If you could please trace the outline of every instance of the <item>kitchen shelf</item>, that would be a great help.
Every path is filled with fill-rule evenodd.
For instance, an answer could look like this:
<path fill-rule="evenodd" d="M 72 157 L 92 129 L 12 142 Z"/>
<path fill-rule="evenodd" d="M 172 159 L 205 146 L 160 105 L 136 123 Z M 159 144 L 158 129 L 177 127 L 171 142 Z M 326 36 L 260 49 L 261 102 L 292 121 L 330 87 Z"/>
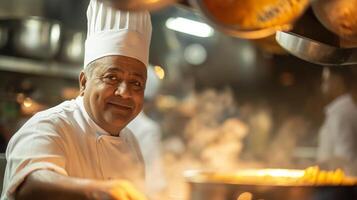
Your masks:
<path fill-rule="evenodd" d="M 79 74 L 82 68 L 80 65 L 76 65 L 64 63 L 45 61 L 39 61 L 31 59 L 26 58 L 22 58 L 10 56 L 0 55 L 0 70 L 5 71 L 22 73 L 36 75 L 52 76 L 70 79 L 78 79 Z"/>

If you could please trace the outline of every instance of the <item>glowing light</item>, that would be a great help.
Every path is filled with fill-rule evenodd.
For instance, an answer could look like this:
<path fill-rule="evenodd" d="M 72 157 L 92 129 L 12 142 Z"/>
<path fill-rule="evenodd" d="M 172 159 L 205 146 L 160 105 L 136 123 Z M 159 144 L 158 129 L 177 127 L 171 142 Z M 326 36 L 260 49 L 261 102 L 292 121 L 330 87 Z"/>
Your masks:
<path fill-rule="evenodd" d="M 154 70 L 156 74 L 159 78 L 159 79 L 163 80 L 161 79 L 164 79 L 165 75 L 165 72 L 163 68 L 159 66 L 154 66 Z"/>
<path fill-rule="evenodd" d="M 33 102 L 31 98 L 27 97 L 23 102 L 24 107 L 28 108 L 32 106 L 33 104 Z"/>
<path fill-rule="evenodd" d="M 211 27 L 204 23 L 188 19 L 180 17 L 176 18 L 169 18 L 166 22 L 166 27 L 172 30 L 200 37 L 209 37 L 213 35 L 214 31 Z"/>
<path fill-rule="evenodd" d="M 238 196 L 237 200 L 252 200 L 253 198 L 253 194 L 249 192 L 244 192 Z"/>
<path fill-rule="evenodd" d="M 192 64 L 193 65 L 199 65 L 205 62 L 207 57 L 207 52 L 205 48 L 200 44 L 192 44 L 188 46 L 187 46 L 184 51 L 184 57 L 188 63 Z"/>

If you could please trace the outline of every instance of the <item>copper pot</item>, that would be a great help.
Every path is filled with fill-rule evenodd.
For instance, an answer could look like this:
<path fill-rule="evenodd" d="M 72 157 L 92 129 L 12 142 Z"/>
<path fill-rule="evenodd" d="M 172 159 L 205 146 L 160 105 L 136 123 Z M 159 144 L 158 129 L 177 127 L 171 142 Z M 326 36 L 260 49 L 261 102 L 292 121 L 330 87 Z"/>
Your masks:
<path fill-rule="evenodd" d="M 309 5 L 309 0 L 268 0 L 264 1 L 258 0 L 234 0 L 236 1 L 228 0 L 191 0 L 195 7 L 197 7 L 213 26 L 225 33 L 237 37 L 248 39 L 257 39 L 269 36 L 274 35 L 277 30 L 288 30 L 292 29 L 294 23 L 304 12 Z"/>

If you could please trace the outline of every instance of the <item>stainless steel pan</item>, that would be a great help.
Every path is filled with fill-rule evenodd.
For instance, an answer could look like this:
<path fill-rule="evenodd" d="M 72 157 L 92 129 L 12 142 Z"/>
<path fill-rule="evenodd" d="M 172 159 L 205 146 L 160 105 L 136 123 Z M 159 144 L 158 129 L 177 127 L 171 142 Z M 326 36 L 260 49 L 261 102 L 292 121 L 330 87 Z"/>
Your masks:
<path fill-rule="evenodd" d="M 357 64 L 357 48 L 341 48 L 332 46 L 310 39 L 290 32 L 286 32 L 278 31 L 276 35 L 276 39 L 279 44 L 287 51 L 293 55 L 299 58 L 309 62 L 321 65 L 350 65 Z"/>

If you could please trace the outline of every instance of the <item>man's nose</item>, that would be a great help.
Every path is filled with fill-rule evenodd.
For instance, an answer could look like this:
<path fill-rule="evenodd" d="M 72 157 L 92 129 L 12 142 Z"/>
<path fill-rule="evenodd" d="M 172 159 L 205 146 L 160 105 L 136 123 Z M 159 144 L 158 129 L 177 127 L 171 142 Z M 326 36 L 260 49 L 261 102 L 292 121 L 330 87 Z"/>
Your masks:
<path fill-rule="evenodd" d="M 128 89 L 127 85 L 125 81 L 121 81 L 123 82 L 119 83 L 117 89 L 115 91 L 115 95 L 122 96 L 124 98 L 126 98 L 130 96 L 130 91 Z"/>

